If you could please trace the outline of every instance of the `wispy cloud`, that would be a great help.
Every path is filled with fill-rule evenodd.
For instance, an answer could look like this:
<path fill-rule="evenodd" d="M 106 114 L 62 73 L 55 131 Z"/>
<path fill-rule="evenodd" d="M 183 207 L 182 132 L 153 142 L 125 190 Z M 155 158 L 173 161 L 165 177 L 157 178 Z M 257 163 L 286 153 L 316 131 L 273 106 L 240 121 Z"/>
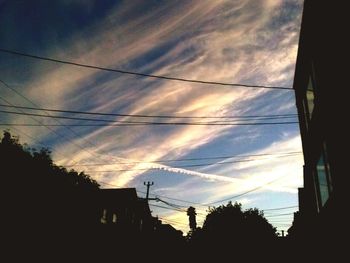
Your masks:
<path fill-rule="evenodd" d="M 58 44 L 50 46 L 48 56 L 89 64 L 162 75 L 201 80 L 253 84 L 291 86 L 297 49 L 301 1 L 264 0 L 260 1 L 221 1 L 184 1 L 180 3 L 170 1 L 150 7 L 143 1 L 124 2 L 110 10 L 106 16 L 89 27 L 71 36 L 64 46 Z M 206 193 L 206 197 L 202 196 L 202 202 L 208 202 L 255 187 L 284 174 L 287 178 L 265 187 L 261 191 L 283 191 L 294 192 L 300 180 L 302 160 L 298 157 L 262 160 L 231 165 L 215 165 L 199 170 L 172 167 L 156 161 L 163 158 L 174 159 L 193 154 L 200 155 L 221 155 L 221 149 L 243 147 L 245 141 L 250 143 L 246 153 L 274 152 L 300 150 L 300 138 L 278 137 L 281 131 L 296 130 L 287 126 L 281 127 L 176 126 L 167 127 L 137 126 L 133 127 L 74 127 L 72 132 L 63 127 L 52 127 L 55 132 L 66 136 L 60 141 L 55 133 L 45 128 L 22 127 L 22 131 L 33 137 L 40 137 L 40 141 L 52 145 L 54 157 L 63 165 L 78 163 L 107 163 L 95 168 L 91 175 L 97 179 L 121 186 L 129 185 L 152 168 L 181 176 L 189 176 L 185 181 L 200 183 L 197 187 L 182 193 L 185 197 L 197 191 Z M 30 69 L 31 77 L 19 88 L 24 95 L 42 107 L 134 114 L 214 116 L 252 114 L 272 114 L 289 112 L 295 108 L 289 91 L 272 91 L 243 88 L 224 87 L 140 78 L 45 62 L 37 62 Z M 14 104 L 25 105 L 31 104 L 19 97 L 5 93 Z M 28 118 L 16 116 L 9 120 L 14 123 L 36 123 Z M 86 12 L 92 12 L 93 2 L 86 4 Z M 97 172 L 106 170 L 130 170 L 113 173 Z M 265 138 L 266 133 L 275 135 L 276 142 L 272 143 L 272 137 Z M 220 142 L 222 146 L 215 149 L 210 146 Z M 14 69 L 13 76 L 8 82 L 13 84 L 16 73 Z M 136 120 L 129 116 L 117 120 Z M 46 123 L 57 123 L 52 120 L 40 119 Z M 258 143 L 264 138 L 264 146 Z M 180 189 L 181 183 L 173 188 Z M 83 165 L 77 168 L 87 170 Z"/>

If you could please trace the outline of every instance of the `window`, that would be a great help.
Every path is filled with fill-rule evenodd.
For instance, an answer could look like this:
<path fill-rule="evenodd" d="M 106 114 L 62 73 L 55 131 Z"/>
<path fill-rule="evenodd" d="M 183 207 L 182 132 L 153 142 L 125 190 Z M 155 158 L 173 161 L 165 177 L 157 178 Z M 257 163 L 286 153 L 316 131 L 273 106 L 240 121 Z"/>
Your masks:
<path fill-rule="evenodd" d="M 309 118 L 311 119 L 314 108 L 314 98 L 315 100 L 314 92 L 314 88 L 312 82 L 311 76 L 310 75 L 307 88 L 306 93 L 307 104 L 308 108 Z"/>
<path fill-rule="evenodd" d="M 308 80 L 306 92 L 303 97 L 302 102 L 302 108 L 304 121 L 306 130 L 310 129 L 309 128 L 310 120 L 311 120 L 315 105 L 315 91 L 311 75 L 310 75 Z"/>
<path fill-rule="evenodd" d="M 328 183 L 326 169 L 325 163 L 323 155 L 322 154 L 319 160 L 318 159 L 317 167 L 317 171 L 319 188 L 320 200 L 323 207 L 329 197 Z"/>
<path fill-rule="evenodd" d="M 117 214 L 113 213 L 112 221 L 114 224 L 117 223 Z"/>
<path fill-rule="evenodd" d="M 303 102 L 303 114 L 305 126 L 306 130 L 308 130 L 309 118 L 308 111 L 307 102 L 305 98 L 304 98 L 302 102 Z"/>
<path fill-rule="evenodd" d="M 329 198 L 330 194 L 332 191 L 332 184 L 330 172 L 330 167 L 329 163 L 327 159 L 327 151 L 325 143 L 323 143 L 323 149 L 322 153 L 319 158 L 316 166 L 317 176 L 318 182 L 319 202 L 321 205 L 323 207 Z"/>
<path fill-rule="evenodd" d="M 331 171 L 329 162 L 328 157 L 328 152 L 327 147 L 325 141 L 323 144 L 324 156 L 325 162 L 325 166 L 327 173 L 327 178 L 328 182 L 329 192 L 332 192 L 333 190 L 332 182 Z"/>
<path fill-rule="evenodd" d="M 106 224 L 107 222 L 107 210 L 105 209 L 104 208 L 102 212 L 102 216 L 100 220 L 100 221 L 102 224 Z"/>

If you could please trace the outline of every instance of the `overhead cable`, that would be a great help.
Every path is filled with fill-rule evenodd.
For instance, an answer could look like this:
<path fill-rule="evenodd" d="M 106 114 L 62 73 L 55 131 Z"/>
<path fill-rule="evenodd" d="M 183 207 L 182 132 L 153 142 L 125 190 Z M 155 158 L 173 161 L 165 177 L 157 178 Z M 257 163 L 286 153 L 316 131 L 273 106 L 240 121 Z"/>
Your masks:
<path fill-rule="evenodd" d="M 276 86 L 254 85 L 236 83 L 229 83 L 213 81 L 198 80 L 182 78 L 166 76 L 149 74 L 118 69 L 109 68 L 105 67 L 86 64 L 65 60 L 47 57 L 35 55 L 27 53 L 11 50 L 0 48 L 0 52 L 6 53 L 8 54 L 20 56 L 46 61 L 75 66 L 111 72 L 122 74 L 132 75 L 136 76 L 152 78 L 167 80 L 184 82 L 201 84 L 221 86 L 241 87 L 252 88 L 267 89 L 290 90 L 294 90 L 291 88 Z"/>

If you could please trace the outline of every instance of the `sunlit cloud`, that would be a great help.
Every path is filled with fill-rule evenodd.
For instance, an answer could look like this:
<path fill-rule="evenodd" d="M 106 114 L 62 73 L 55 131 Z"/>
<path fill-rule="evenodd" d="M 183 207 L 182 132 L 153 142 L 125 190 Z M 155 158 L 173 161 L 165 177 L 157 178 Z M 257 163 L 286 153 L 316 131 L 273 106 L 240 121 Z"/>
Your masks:
<path fill-rule="evenodd" d="M 81 63 L 166 76 L 222 82 L 280 86 L 291 87 L 297 50 L 300 14 L 292 14 L 290 19 L 280 19 L 286 3 L 298 4 L 302 1 L 265 0 L 259 1 L 208 1 L 165 2 L 135 15 L 135 7 L 145 5 L 144 1 L 125 2 L 110 10 L 104 18 L 71 36 L 64 46 L 55 43 L 43 55 Z M 258 192 L 282 192 L 295 193 L 301 182 L 302 156 L 296 156 L 285 158 L 262 158 L 253 162 L 245 162 L 228 165 L 210 165 L 204 168 L 183 168 L 167 163 L 156 162 L 162 159 L 176 159 L 188 156 L 222 155 L 222 151 L 230 147 L 233 151 L 244 142 L 249 142 L 252 147 L 246 150 L 246 154 L 252 154 L 297 151 L 301 149 L 300 138 L 294 135 L 296 129 L 288 126 L 280 127 L 202 126 L 149 126 L 107 127 L 20 127 L 21 131 L 51 146 L 54 158 L 60 165 L 80 165 L 73 168 L 85 171 L 95 179 L 114 185 L 131 187 L 138 178 L 154 171 L 168 172 L 174 176 L 183 176 L 185 182 L 169 187 L 169 195 L 179 193 L 185 198 L 192 199 L 199 195 L 202 203 L 208 203 L 252 189 L 283 176 L 281 180 L 263 187 Z M 194 116 L 213 116 L 275 114 L 295 111 L 295 105 L 290 91 L 273 91 L 159 80 L 118 74 L 77 67 L 46 62 L 30 61 L 32 76 L 16 88 L 37 105 L 49 108 L 134 114 Z M 34 106 L 19 96 L 8 91 L 3 95 L 16 105 Z M 26 116 L 7 116 L 10 123 L 38 123 Z M 187 216 L 175 214 L 167 218 L 185 223 Z M 36 117 L 40 122 L 48 124 L 59 124 L 54 120 Z M 119 117 L 110 120 L 135 121 L 133 117 Z M 16 70 L 8 81 L 10 85 L 16 82 Z M 148 118 L 141 121 L 166 121 L 160 118 Z M 93 12 L 90 2 L 83 7 L 89 12 Z M 276 134 L 274 143 L 265 135 Z M 101 163 L 95 167 L 83 166 L 90 163 Z M 248 205 L 251 199 L 237 199 Z M 259 144 L 261 139 L 265 142 L 264 147 Z M 215 150 L 211 145 L 220 144 Z M 74 122 L 60 121 L 68 125 Z M 29 137 L 24 140 L 34 142 Z M 233 161 L 229 158 L 221 161 Z"/>

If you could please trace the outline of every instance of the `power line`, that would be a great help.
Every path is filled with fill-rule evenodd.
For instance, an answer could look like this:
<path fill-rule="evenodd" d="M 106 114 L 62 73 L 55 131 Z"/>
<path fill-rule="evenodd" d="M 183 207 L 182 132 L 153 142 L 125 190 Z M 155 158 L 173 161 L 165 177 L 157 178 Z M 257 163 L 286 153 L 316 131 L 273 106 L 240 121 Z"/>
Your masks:
<path fill-rule="evenodd" d="M 62 138 L 66 138 L 70 141 L 71 141 L 70 139 L 65 136 L 60 134 L 56 131 L 52 129 L 38 120 L 33 117 L 31 117 L 32 119 L 38 123 L 40 123 L 36 126 L 43 127 L 44 127 L 50 131 L 54 133 L 58 136 Z M 9 103 L 7 104 L 12 105 L 12 103 L 5 99 L 1 97 L 0 98 L 0 99 L 6 103 Z M 78 145 L 73 142 L 71 142 L 74 145 L 79 148 L 83 150 L 83 148 L 82 147 Z M 4 124 L 3 126 L 14 126 L 12 125 L 8 125 Z M 20 108 L 19 110 L 21 111 Z M 0 125 L 2 125 L 1 123 Z"/>
<path fill-rule="evenodd" d="M 37 139 L 32 136 L 29 135 L 21 130 L 17 128 L 13 127 L 12 129 L 23 135 L 27 137 L 37 144 L 38 145 L 39 145 L 45 148 L 50 148 L 47 145 L 43 144 L 37 140 Z M 55 151 L 55 153 L 62 157 L 66 157 L 61 153 L 60 153 L 57 151 Z"/>
<path fill-rule="evenodd" d="M 180 229 L 184 227 L 188 227 L 188 225 L 184 223 L 181 223 L 177 221 L 170 221 L 163 218 L 160 218 L 163 223 L 163 220 L 165 224 L 169 224 L 171 225 L 175 228 L 180 228 Z"/>
<path fill-rule="evenodd" d="M 277 217 L 275 218 L 269 218 L 268 220 L 269 222 L 274 224 L 281 223 L 289 223 L 293 220 L 290 218 L 284 218 L 286 217 L 282 218 L 277 218 Z"/>
<path fill-rule="evenodd" d="M 73 165 L 65 165 L 66 167 L 81 166 L 106 166 L 120 164 L 130 164 L 128 165 L 144 163 L 153 164 L 157 163 L 178 162 L 193 161 L 206 160 L 225 159 L 241 157 L 245 157 L 266 156 L 270 156 L 274 158 L 288 157 L 291 156 L 302 154 L 302 152 L 297 152 L 278 153 L 274 154 L 264 154 L 246 155 L 242 155 L 220 156 L 207 157 L 197 158 L 193 158 L 175 159 L 161 160 L 163 159 L 151 161 L 131 161 L 127 162 L 109 163 L 91 163 L 83 164 L 77 163 Z M 268 158 L 263 158 L 261 159 L 236 160 L 238 161 L 235 162 L 242 162 L 259 160 L 270 159 Z"/>
<path fill-rule="evenodd" d="M 0 110 L 1 113 L 13 114 L 25 116 L 31 116 L 58 119 L 78 120 L 85 121 L 106 122 L 106 124 L 98 125 L 100 124 L 61 124 L 63 123 L 55 124 L 44 124 L 50 126 L 55 126 L 72 127 L 76 126 L 81 127 L 87 126 L 88 127 L 93 126 L 91 127 L 100 126 L 118 126 L 141 125 L 192 125 L 199 126 L 197 125 L 213 126 L 211 125 L 218 126 L 224 126 L 229 125 L 227 126 L 242 125 L 265 125 L 288 124 L 295 124 L 299 122 L 269 122 L 263 123 L 265 122 L 248 123 L 242 122 L 244 123 L 230 122 L 159 122 L 137 121 L 117 121 L 101 119 L 96 119 L 75 117 L 48 115 L 31 113 L 21 112 L 8 111 Z M 5 124 L 11 126 L 11 125 L 18 126 L 39 126 L 36 124 Z"/>
<path fill-rule="evenodd" d="M 187 211 L 179 208 L 172 207 L 168 207 L 152 204 L 148 204 L 151 206 L 165 209 L 181 212 L 185 212 Z M 265 218 L 269 219 L 271 217 L 277 217 L 289 215 L 293 215 L 295 213 L 285 213 L 283 214 L 277 214 L 269 216 L 264 215 Z M 200 213 L 198 214 L 197 212 L 197 215 L 201 215 L 206 216 L 206 215 Z M 277 224 L 278 224 L 278 222 L 272 222 L 270 223 Z"/>
<path fill-rule="evenodd" d="M 114 184 L 109 183 L 99 180 L 98 181 L 99 185 L 100 184 L 109 186 L 117 188 L 124 188 L 122 186 Z"/>
<path fill-rule="evenodd" d="M 61 116 L 51 115 L 38 114 L 32 113 L 24 113 L 26 112 L 21 113 L 12 111 L 8 111 L 0 110 L 0 113 L 14 114 L 18 115 L 27 116 L 32 116 L 57 119 L 75 120 L 86 121 L 103 122 L 107 123 L 106 125 L 108 126 L 113 123 L 120 124 L 135 124 L 158 125 L 247 125 L 270 124 L 282 124 L 291 123 L 289 122 L 273 123 L 267 122 L 269 123 L 237 123 L 226 121 L 222 122 L 156 122 L 134 121 L 118 121 L 102 119 L 96 119 L 76 117 Z M 66 124 L 59 123 L 63 126 L 66 126 Z M 292 123 L 296 123 L 298 122 L 294 122 Z M 252 120 L 255 121 L 257 120 Z"/>
<path fill-rule="evenodd" d="M 231 161 L 227 161 L 212 163 L 193 164 L 187 165 L 179 165 L 175 167 L 170 167 L 172 166 L 166 167 L 154 167 L 144 168 L 126 169 L 106 170 L 88 170 L 85 172 L 96 172 L 94 173 L 101 172 L 107 173 L 112 172 L 119 172 L 145 170 L 152 170 L 157 169 L 164 170 L 162 169 L 181 168 L 200 167 L 204 166 L 217 165 L 222 165 L 236 163 L 245 162 L 256 161 L 265 160 L 269 160 L 269 158 L 263 158 L 263 159 L 243 160 Z M 287 156 L 278 156 L 281 157 L 290 157 L 290 155 L 285 155 Z M 132 165 L 132 163 L 123 163 L 126 164 Z M 119 164 L 124 164 L 122 163 L 116 163 Z"/>
<path fill-rule="evenodd" d="M 160 217 L 159 218 L 160 220 L 165 222 L 167 223 L 174 224 L 180 226 L 187 226 L 188 228 L 188 225 L 184 223 L 178 221 L 167 219 Z"/>
<path fill-rule="evenodd" d="M 268 221 L 272 224 L 277 224 L 282 223 L 284 224 L 291 223 L 292 220 L 293 222 L 293 218 L 287 217 L 277 217 L 273 218 L 267 218 Z"/>
<path fill-rule="evenodd" d="M 195 205 L 199 205 L 205 207 L 212 206 L 210 205 L 214 203 L 205 204 L 197 202 L 188 201 L 188 200 L 179 199 L 162 195 L 158 195 L 153 193 L 149 193 L 157 198 L 157 196 L 171 200 L 177 201 L 181 202 Z M 261 211 L 274 210 L 280 210 L 298 207 L 299 206 L 285 206 L 287 207 L 282 207 L 266 209 L 260 209 Z M 269 182 L 259 187 L 260 188 L 266 185 L 283 178 L 284 176 Z M 116 185 L 100 181 L 98 182 L 104 184 L 111 186 L 114 186 L 121 187 Z M 257 190 L 259 188 L 255 188 L 248 191 L 245 193 L 250 192 Z M 293 214 L 295 213 L 289 213 L 287 214 L 277 214 L 279 216 L 284 215 L 288 215 Z M 273 215 L 268 215 L 265 217 L 270 217 L 276 215 L 276 214 Z M 171 209 L 173 208 L 166 207 L 166 209 Z M 137 192 L 145 193 L 146 192 L 138 191 Z M 235 198 L 233 197 L 229 198 L 231 199 Z M 281 220 L 283 219 L 279 219 L 277 220 Z M 221 201 L 216 201 L 219 202 Z M 154 204 L 149 204 L 152 205 Z"/>
<path fill-rule="evenodd" d="M 182 202 L 192 204 L 204 206 L 209 207 L 213 205 L 214 204 L 230 200 L 243 196 L 250 193 L 258 190 L 281 179 L 285 177 L 286 176 L 283 176 L 268 182 L 264 184 L 249 190 L 237 195 L 232 196 L 228 198 L 223 199 L 213 202 L 205 204 L 188 201 L 180 199 L 172 198 L 164 196 L 161 197 L 166 198 L 168 199 Z M 291 215 L 295 213 L 287 213 L 285 214 L 280 214 L 266 215 L 263 216 L 267 217 L 271 217 L 280 216 Z M 292 207 L 280 207 L 278 208 L 272 208 L 275 210 L 280 210 L 290 208 Z M 170 209 L 172 208 L 168 208 L 166 209 Z"/>
<path fill-rule="evenodd" d="M 165 203 L 172 207 L 167 207 L 154 204 L 148 204 L 151 206 L 165 209 L 170 210 L 181 212 L 186 212 L 186 210 L 182 209 L 181 208 L 172 206 L 174 204 Z M 277 217 L 289 215 L 293 215 L 295 213 L 281 213 L 283 214 L 265 215 L 263 216 L 270 221 L 272 221 L 269 219 L 267 218 L 273 217 Z M 280 210 L 290 208 L 292 207 L 281 207 L 279 208 L 275 208 L 272 210 Z M 280 220 L 276 222 L 272 222 L 270 223 L 277 224 L 280 222 L 282 223 L 281 220 L 283 219 L 277 219 Z M 197 215 L 201 216 L 206 216 L 205 214 L 197 212 Z M 167 198 L 169 197 L 164 197 Z M 184 201 L 187 202 L 189 201 Z M 292 206 L 295 207 L 297 206 Z"/>
<path fill-rule="evenodd" d="M 193 202 L 179 199 L 162 196 L 164 198 L 168 198 L 168 199 L 182 202 L 187 203 L 193 204 L 197 204 L 202 206 L 206 206 L 208 207 L 213 205 L 214 204 L 230 200 L 240 197 L 255 191 L 260 189 L 266 186 L 284 178 L 287 176 L 282 176 L 257 187 L 251 189 L 240 194 L 235 195 L 228 198 L 223 199 L 215 201 L 215 202 L 208 203 L 206 204 Z M 281 215 L 288 215 L 286 214 L 278 214 Z M 272 215 L 268 217 L 275 216 L 276 215 Z M 280 209 L 282 208 L 278 208 L 276 209 Z M 154 194 L 153 194 L 153 195 L 157 196 Z M 292 212 L 291 214 L 293 214 Z"/>
<path fill-rule="evenodd" d="M 280 230 L 281 229 L 288 229 L 292 224 L 293 223 L 279 224 L 270 223 L 274 228 L 275 226 L 275 228 Z"/>
<path fill-rule="evenodd" d="M 228 200 L 228 199 L 218 201 L 210 203 L 211 204 L 203 204 L 180 199 L 172 198 L 167 196 L 154 194 L 152 192 L 152 195 L 157 196 L 155 197 L 160 196 L 168 199 L 182 202 L 187 203 L 205 206 L 209 206 L 212 204 Z M 267 209 L 262 209 L 262 211 L 266 211 L 279 210 L 288 209 L 297 207 L 299 206 L 290 206 L 286 207 L 283 207 Z M 245 193 L 240 194 L 229 198 L 230 199 L 241 196 L 256 190 L 268 184 L 265 184 L 262 186 L 260 186 L 245 192 Z M 151 204 L 150 205 L 162 208 L 174 210 L 183 212 L 185 211 L 180 208 L 179 208 L 179 205 L 175 205 L 178 206 L 178 207 L 173 207 L 173 208 L 159 206 Z M 289 213 L 287 214 L 282 214 L 266 215 L 266 217 L 280 216 L 293 214 L 294 213 Z M 98 181 L 99 183 L 111 186 L 116 187 L 116 185 L 100 181 Z M 173 204 L 171 204 L 162 200 L 159 200 L 171 206 L 173 206 Z M 273 182 L 274 181 L 272 181 L 268 183 L 269 184 Z M 137 192 L 141 192 L 143 191 L 139 191 Z"/>
<path fill-rule="evenodd" d="M 285 177 L 286 176 L 283 176 L 268 182 L 264 184 L 249 190 L 240 194 L 235 195 L 228 198 L 223 199 L 213 202 L 212 202 L 207 205 L 210 205 L 227 201 L 229 201 L 231 200 L 245 195 L 258 190 L 277 181 Z"/>
<path fill-rule="evenodd" d="M 67 125 L 63 124 L 59 120 L 55 119 L 55 121 L 61 125 L 78 138 L 95 148 L 99 148 L 96 145 L 89 140 L 80 136 L 80 135 Z M 101 159 L 100 155 L 101 156 L 105 156 L 112 159 L 116 160 L 114 157 L 108 154 L 103 154 L 92 152 L 84 147 L 81 146 L 72 141 L 68 138 L 68 142 L 72 143 L 73 145 L 77 146 L 82 150 L 88 153 L 92 156 L 96 156 L 96 157 Z M 39 109 L 40 107 L 34 102 L 22 94 L 2 80 L 0 78 L 0 83 L 1 83 L 6 87 L 11 90 L 18 95 L 28 102 L 30 103 Z M 24 113 L 21 109 L 28 108 L 35 108 L 33 107 L 16 106 L 3 99 L 1 99 L 10 105 L 5 105 L 1 104 L 2 106 L 15 108 L 20 109 L 21 112 Z M 48 110 L 43 109 L 43 110 L 47 115 L 48 116 L 52 116 L 46 111 Z M 34 120 L 38 122 L 35 118 L 31 118 Z M 59 135 L 56 131 L 55 134 Z M 67 137 L 65 136 L 60 136 L 63 137 Z"/>
<path fill-rule="evenodd" d="M 58 59 L 30 54 L 16 51 L 12 50 L 4 49 L 0 48 L 0 52 L 6 53 L 8 54 L 21 56 L 40 60 L 47 61 L 64 64 L 93 69 L 117 73 L 137 76 L 153 78 L 167 80 L 194 83 L 210 85 L 216 85 L 223 86 L 255 88 L 267 89 L 271 89 L 288 90 L 292 91 L 294 89 L 290 88 L 277 86 L 252 85 L 237 83 L 229 83 L 209 81 L 197 80 L 181 78 L 165 76 L 149 74 L 123 70 L 91 65 Z"/>
<path fill-rule="evenodd" d="M 179 207 L 184 207 L 184 206 L 172 204 L 168 202 L 165 202 L 165 201 L 158 198 L 158 200 L 163 202 L 168 205 L 172 207 L 172 208 L 160 206 L 152 204 L 149 205 L 167 209 L 174 210 L 182 212 L 184 212 L 186 211 L 182 209 Z M 182 202 L 196 204 L 204 206 L 208 206 L 200 203 L 199 203 L 188 201 L 180 199 L 172 198 L 165 196 L 161 196 L 161 197 Z M 283 207 L 268 209 L 261 209 L 264 211 L 279 210 L 292 208 L 299 207 L 297 206 L 290 206 L 288 207 Z M 287 214 L 282 214 L 266 215 L 266 217 L 272 217 L 277 216 L 290 215 L 294 213 L 289 213 Z M 112 186 L 114 187 L 117 185 L 106 183 L 107 182 L 98 181 L 98 183 L 99 183 Z M 239 195 L 236 195 L 236 197 L 247 193 L 256 190 L 262 187 L 258 187 Z M 34 138 L 28 135 L 27 136 L 29 137 L 33 139 L 35 139 Z M 155 196 L 159 196 L 161 195 L 151 194 Z M 211 203 L 207 205 L 209 206 L 210 204 L 214 204 L 212 203 Z M 234 198 L 235 197 L 231 197 L 230 199 Z M 137 191 L 140 192 L 142 191 Z"/>
<path fill-rule="evenodd" d="M 285 213 L 283 214 L 266 215 L 263 215 L 268 218 L 272 217 L 285 216 L 290 215 L 294 215 L 294 213 Z"/>
<path fill-rule="evenodd" d="M 169 168 L 182 168 L 197 167 L 215 165 L 220 165 L 236 163 L 245 162 L 255 161 L 264 160 L 268 160 L 271 158 L 265 158 L 261 159 L 255 159 L 243 160 L 231 161 L 227 161 L 212 163 L 193 164 L 187 165 L 179 165 L 175 167 L 167 166 L 169 167 L 154 167 L 144 168 L 126 169 L 106 170 L 89 170 L 86 172 L 116 172 L 125 171 L 144 170 L 159 169 L 161 170 Z M 280 157 L 290 157 L 290 155 L 285 155 L 287 156 L 277 156 Z"/>
<path fill-rule="evenodd" d="M 149 194 L 152 195 L 156 197 L 160 197 L 165 198 L 171 200 L 177 201 L 190 204 L 199 205 L 206 207 L 207 207 L 207 205 L 196 202 L 194 202 L 186 200 L 170 197 L 164 195 L 160 195 L 152 193 Z M 99 180 L 98 182 L 102 184 L 114 187 L 116 187 L 120 188 L 122 186 L 109 183 Z M 136 191 L 144 194 L 146 194 L 145 192 L 137 190 L 139 191 Z"/>
<path fill-rule="evenodd" d="M 172 203 L 170 203 L 158 198 L 156 198 L 156 201 L 158 201 L 162 202 L 167 205 L 176 209 L 180 209 L 183 212 L 187 212 L 187 209 L 185 209 L 189 207 L 181 205 L 180 205 Z M 206 216 L 206 215 L 200 212 L 196 212 L 197 215 L 200 216 Z"/>
<path fill-rule="evenodd" d="M 177 201 L 190 204 L 197 205 L 205 206 L 205 207 L 207 206 L 200 203 L 186 200 L 179 199 L 175 198 L 162 195 L 161 195 L 150 193 L 156 197 L 160 197 L 165 198 L 171 200 Z"/>
<path fill-rule="evenodd" d="M 283 207 L 268 209 L 260 209 L 263 210 L 264 212 L 267 211 L 282 210 L 286 209 L 295 208 L 300 207 L 297 205 L 295 206 L 291 206 Z"/>
<path fill-rule="evenodd" d="M 41 125 L 46 128 L 60 137 L 68 139 L 68 142 L 72 144 L 82 150 L 86 152 L 92 156 L 96 156 L 96 154 L 77 144 L 65 135 L 62 135 L 41 122 L 36 119 L 32 117 L 31 116 L 32 119 Z M 1 83 L 7 88 L 11 90 L 19 96 L 36 107 L 40 107 L 37 104 L 22 94 L 2 80 L 0 78 L 0 83 Z M 68 130 L 73 134 L 87 143 L 94 147 L 96 147 L 96 145 L 89 141 L 84 138 L 81 138 L 81 136 L 73 130 L 73 129 L 66 125 L 61 123 L 58 119 L 56 122 L 60 124 L 59 125 L 64 127 Z M 1 98 L 3 101 L 13 107 L 19 107 L 14 105 L 8 101 L 2 98 Z M 22 109 L 18 108 L 17 108 L 22 114 L 26 114 Z M 51 116 L 48 112 L 44 112 L 48 115 L 46 116 Z M 12 125 L 6 125 L 9 126 L 14 126 Z M 17 114 L 19 114 L 18 111 Z"/>
<path fill-rule="evenodd" d="M 174 210 L 182 212 L 186 212 L 186 210 L 182 209 L 183 207 L 187 208 L 184 206 L 178 205 L 166 202 L 158 198 L 157 201 L 159 201 L 163 202 L 169 206 L 173 207 L 171 208 L 166 207 L 158 206 L 162 208 L 170 209 L 174 208 Z M 298 207 L 296 206 L 290 206 L 288 207 L 282 207 L 270 209 L 271 210 L 277 211 L 280 210 L 288 209 Z M 293 214 L 294 213 L 289 213 L 287 214 L 273 214 L 272 216 L 280 216 L 285 215 Z M 198 212 L 197 211 L 197 215 L 207 216 L 205 214 Z M 265 215 L 263 216 L 270 217 L 272 215 Z M 279 221 L 282 219 L 278 219 Z M 154 206 L 156 206 L 155 204 Z M 263 211 L 262 209 L 261 211 Z"/>
<path fill-rule="evenodd" d="M 90 115 L 104 116 L 125 117 L 150 118 L 165 118 L 188 119 L 220 119 L 253 118 L 260 118 L 264 119 L 271 118 L 288 118 L 297 117 L 299 114 L 282 114 L 260 115 L 252 115 L 230 116 L 211 116 L 213 117 L 205 116 L 187 116 L 165 115 L 150 115 L 132 114 L 110 113 L 93 112 L 87 111 L 78 111 L 68 110 L 54 109 L 35 107 L 16 106 L 12 106 L 0 104 L 1 107 L 17 108 L 33 110 L 40 111 L 45 111 L 61 113 L 77 114 Z"/>
<path fill-rule="evenodd" d="M 182 126 L 186 125 L 191 126 L 233 126 L 238 125 L 236 126 L 255 125 L 274 125 L 293 124 L 297 124 L 300 122 L 279 122 L 257 123 L 183 123 L 185 122 L 177 123 L 161 123 L 163 122 L 136 123 L 128 122 L 128 123 L 106 124 L 67 124 L 63 125 L 57 124 L 45 124 L 45 126 L 52 127 L 60 127 L 64 126 L 73 127 L 106 127 L 139 126 L 160 126 L 164 125 L 175 126 Z M 16 123 L 0 123 L 1 126 L 10 126 L 33 127 L 37 127 L 44 126 L 44 125 L 24 123 L 20 124 Z"/>
<path fill-rule="evenodd" d="M 182 212 L 186 212 L 184 211 L 183 210 L 171 207 L 160 206 L 158 205 L 152 204 L 148 204 L 151 206 L 165 209 L 177 211 Z"/>
<path fill-rule="evenodd" d="M 163 200 L 159 198 L 155 198 L 157 199 L 155 200 L 163 203 L 169 206 L 173 207 L 177 209 L 181 209 L 183 211 L 187 211 L 182 209 L 186 208 L 186 206 L 174 204 Z"/>
<path fill-rule="evenodd" d="M 183 209 L 172 207 L 168 207 L 152 204 L 148 204 L 151 206 L 165 209 L 170 210 L 181 212 L 182 212 L 186 213 L 188 211 Z M 198 217 L 202 217 L 200 216 L 206 217 L 206 215 L 202 213 L 196 212 L 196 214 Z"/>
<path fill-rule="evenodd" d="M 261 186 L 257 187 L 245 192 L 238 195 L 233 196 L 229 198 L 213 202 L 210 203 L 206 205 L 204 204 L 199 204 L 205 206 L 209 206 L 216 203 L 221 202 L 242 196 L 249 193 L 257 190 L 265 186 L 266 185 L 270 184 L 282 178 L 277 178 L 279 179 L 275 180 L 268 182 L 268 183 Z M 164 197 L 166 198 L 175 200 L 188 203 L 198 204 L 200 203 L 191 202 L 179 199 L 171 198 L 163 196 Z M 266 209 L 265 210 L 265 211 L 270 210 L 277 210 L 290 208 L 292 207 L 282 207 L 284 208 Z M 115 186 L 116 185 L 105 183 L 107 182 L 100 182 L 99 180 L 99 183 L 105 184 L 113 186 Z M 92 172 L 90 171 L 86 171 L 86 173 Z M 100 172 L 102 171 L 98 171 L 96 172 Z M 218 164 L 220 163 L 215 163 Z"/>
<path fill-rule="evenodd" d="M 150 193 L 150 195 L 152 195 L 156 197 L 160 197 L 165 198 L 171 200 L 177 201 L 190 204 L 203 206 L 204 207 L 208 207 L 214 204 L 225 201 L 233 199 L 252 192 L 257 190 L 265 186 L 273 183 L 285 177 L 286 176 L 283 176 L 278 178 L 259 186 L 240 194 L 224 199 L 209 203 L 205 204 L 202 203 L 185 200 L 171 197 L 163 195 L 153 194 L 155 193 Z M 276 210 L 282 210 L 297 207 L 299 206 L 287 206 L 285 207 L 281 207 L 265 209 L 260 209 L 261 211 Z M 109 186 L 121 188 L 121 186 L 105 182 L 98 179 L 98 183 L 104 184 Z M 146 193 L 138 190 L 136 191 L 144 194 Z M 179 205 L 176 206 L 184 207 L 185 206 Z M 267 215 L 267 217 L 270 217 L 275 215 L 271 215 L 271 216 Z M 280 215 L 287 215 L 285 214 L 277 214 Z M 168 207 L 167 207 L 167 209 L 173 209 Z M 168 204 L 170 203 L 166 202 L 164 202 Z M 180 208 L 175 208 L 178 209 L 182 209 Z M 149 204 L 152 205 L 154 204 Z M 289 213 L 292 214 L 294 213 Z"/>

